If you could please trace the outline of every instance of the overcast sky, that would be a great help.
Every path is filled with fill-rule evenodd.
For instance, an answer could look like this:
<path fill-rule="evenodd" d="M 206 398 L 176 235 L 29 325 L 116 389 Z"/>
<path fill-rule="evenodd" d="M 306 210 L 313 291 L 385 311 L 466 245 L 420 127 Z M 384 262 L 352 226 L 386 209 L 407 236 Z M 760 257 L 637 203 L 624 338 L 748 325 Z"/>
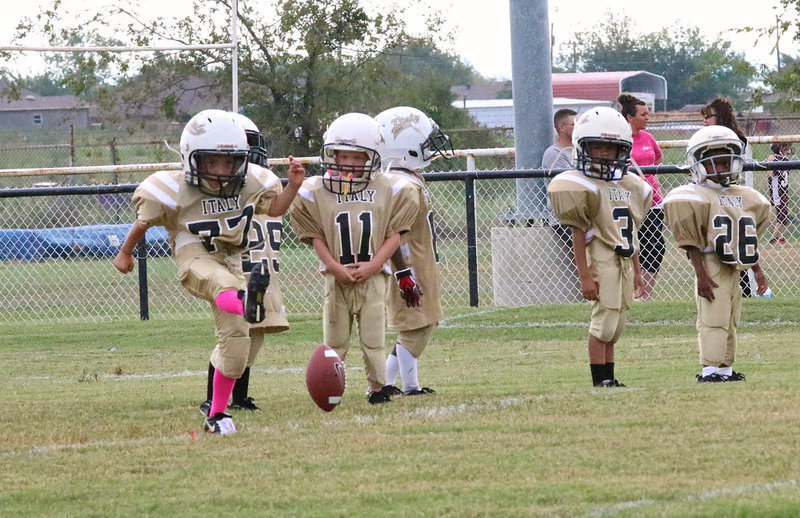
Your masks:
<path fill-rule="evenodd" d="M 593 23 L 605 16 L 606 11 L 624 12 L 634 20 L 640 33 L 656 32 L 664 27 L 674 27 L 689 25 L 700 26 L 711 40 L 719 36 L 732 41 L 734 50 L 744 53 L 752 63 L 775 66 L 776 59 L 771 50 L 776 42 L 763 40 L 757 43 L 754 34 L 736 34 L 733 29 L 744 26 L 763 27 L 774 25 L 778 0 L 759 0 L 749 3 L 745 10 L 741 4 L 727 0 L 676 0 L 645 2 L 630 0 L 550 0 L 549 5 L 550 17 L 557 46 L 570 38 L 574 31 L 591 30 Z M 461 56 L 485 76 L 497 78 L 511 78 L 511 62 L 508 0 L 425 0 L 424 5 L 442 9 L 448 16 L 448 28 L 455 32 L 456 40 L 452 51 Z M 42 5 L 47 6 L 52 2 L 44 0 L 3 0 L 3 15 L 0 19 L 0 45 L 9 43 L 13 29 L 22 17 L 34 15 Z M 184 15 L 191 12 L 192 0 L 138 0 L 144 12 L 152 16 Z M 118 0 L 63 0 L 63 5 L 77 5 L 89 10 L 101 10 Z M 786 38 L 781 43 L 781 51 L 793 55 L 800 54 L 798 44 Z M 124 5 L 131 5 L 134 1 L 125 1 Z"/>

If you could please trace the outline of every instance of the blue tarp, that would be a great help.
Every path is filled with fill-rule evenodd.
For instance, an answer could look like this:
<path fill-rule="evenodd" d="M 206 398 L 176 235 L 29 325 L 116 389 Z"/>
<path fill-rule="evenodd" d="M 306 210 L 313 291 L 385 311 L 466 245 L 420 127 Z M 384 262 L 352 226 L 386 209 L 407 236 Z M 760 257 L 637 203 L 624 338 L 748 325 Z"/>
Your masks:
<path fill-rule="evenodd" d="M 81 258 L 108 258 L 116 255 L 131 227 L 130 223 L 129 224 L 100 225 L 47 229 L 0 229 L 0 260 L 13 260 L 40 261 L 48 259 Z M 167 234 L 163 227 L 154 227 L 147 230 L 148 257 L 161 257 L 170 255 Z"/>

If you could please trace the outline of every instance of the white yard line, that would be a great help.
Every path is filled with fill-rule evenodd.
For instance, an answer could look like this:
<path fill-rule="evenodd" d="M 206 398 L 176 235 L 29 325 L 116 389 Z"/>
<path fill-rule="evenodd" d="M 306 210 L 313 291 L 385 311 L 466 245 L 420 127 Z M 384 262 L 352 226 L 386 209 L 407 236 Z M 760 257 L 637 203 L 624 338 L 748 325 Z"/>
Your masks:
<path fill-rule="evenodd" d="M 588 327 L 588 321 L 531 322 L 495 323 L 469 323 L 465 324 L 457 323 L 450 323 L 451 319 L 441 321 L 439 327 L 459 329 L 492 329 L 503 328 L 566 327 Z M 642 322 L 634 321 L 627 322 L 628 327 L 685 326 L 695 326 L 695 320 L 662 320 L 660 321 L 646 321 Z M 750 326 L 773 327 L 796 325 L 796 321 L 771 320 L 769 321 L 751 321 L 740 324 L 739 329 L 745 329 Z"/>
<path fill-rule="evenodd" d="M 523 397 L 509 397 L 478 404 L 466 404 L 443 406 L 429 406 L 410 408 L 398 413 L 388 413 L 384 415 L 360 414 L 344 419 L 329 419 L 322 422 L 329 427 L 351 427 L 355 424 L 362 425 L 383 421 L 390 423 L 402 418 L 440 419 L 463 414 L 502 410 L 530 402 L 568 398 L 570 394 L 557 394 L 553 395 L 539 395 Z M 40 455 L 69 450 L 77 451 L 94 448 L 119 448 L 163 442 L 168 443 L 185 441 L 205 435 L 202 431 L 202 420 L 198 418 L 191 421 L 197 425 L 198 430 L 172 437 L 147 437 L 124 440 L 97 441 L 56 445 L 36 446 L 23 450 L 1 452 L 0 458 L 28 455 Z M 249 427 L 241 429 L 240 433 L 255 433 L 272 432 L 286 428 L 301 430 L 307 427 L 309 423 L 299 422 L 287 422 L 279 426 Z"/>

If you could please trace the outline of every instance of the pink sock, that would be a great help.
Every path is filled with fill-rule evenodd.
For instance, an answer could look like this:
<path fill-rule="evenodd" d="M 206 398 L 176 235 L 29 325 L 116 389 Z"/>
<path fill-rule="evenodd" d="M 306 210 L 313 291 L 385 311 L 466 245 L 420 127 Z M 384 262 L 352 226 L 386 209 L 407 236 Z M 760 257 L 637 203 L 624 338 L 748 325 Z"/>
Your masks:
<path fill-rule="evenodd" d="M 211 406 L 209 413 L 210 417 L 221 412 L 226 412 L 228 402 L 233 390 L 236 380 L 225 376 L 217 369 L 215 371 L 213 381 L 213 394 Z"/>
<path fill-rule="evenodd" d="M 221 292 L 215 299 L 215 303 L 218 308 L 226 312 L 239 315 L 244 315 L 244 310 L 242 302 L 238 297 L 238 292 L 235 290 L 229 289 Z"/>

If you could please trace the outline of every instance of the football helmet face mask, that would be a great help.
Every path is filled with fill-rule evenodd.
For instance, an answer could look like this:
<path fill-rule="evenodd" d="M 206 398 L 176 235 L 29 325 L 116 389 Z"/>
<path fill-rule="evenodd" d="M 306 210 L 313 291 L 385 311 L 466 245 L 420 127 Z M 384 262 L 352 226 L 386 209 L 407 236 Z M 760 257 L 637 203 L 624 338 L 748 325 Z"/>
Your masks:
<path fill-rule="evenodd" d="M 378 124 L 373 118 L 361 113 L 349 113 L 339 117 L 331 123 L 324 135 L 324 144 L 321 150 L 321 164 L 324 187 L 332 193 L 345 195 L 362 192 L 367 187 L 373 175 L 381 169 L 381 157 L 380 152 L 383 142 Z M 350 152 L 363 153 L 367 156 L 362 166 L 337 160 L 338 152 Z"/>
<path fill-rule="evenodd" d="M 203 110 L 190 119 L 184 128 L 180 141 L 180 150 L 186 183 L 196 187 L 204 194 L 222 198 L 233 198 L 238 196 L 245 184 L 249 152 L 249 148 L 244 130 L 235 120 L 230 113 L 220 110 Z M 227 165 L 223 171 L 219 166 L 209 167 L 210 163 Z"/>
<path fill-rule="evenodd" d="M 381 152 L 384 167 L 392 167 L 417 171 L 424 169 L 437 157 L 453 156 L 453 147 L 448 136 L 442 133 L 438 126 L 432 119 L 416 108 L 404 106 L 400 106 L 383 111 L 375 117 L 380 127 L 385 144 Z"/>
<path fill-rule="evenodd" d="M 268 163 L 268 158 L 265 140 L 262 134 L 253 121 L 244 115 L 235 112 L 231 112 L 235 119 L 245 131 L 247 137 L 247 141 L 250 148 L 250 162 L 263 167 L 267 167 Z"/>
<path fill-rule="evenodd" d="M 572 139 L 573 149 L 573 160 L 577 168 L 586 176 L 609 181 L 621 179 L 628 169 L 632 145 L 632 131 L 628 122 L 618 111 L 608 107 L 595 107 L 582 114 L 576 121 Z M 599 157 L 596 153 L 590 153 L 590 149 L 596 145 L 606 146 L 611 145 L 617 149 L 613 156 L 607 158 Z"/>
<path fill-rule="evenodd" d="M 686 162 L 689 167 L 691 178 L 694 183 L 715 187 L 724 187 L 738 183 L 739 175 L 743 168 L 742 143 L 732 130 L 724 126 L 712 125 L 699 129 L 688 141 L 686 155 Z"/>

